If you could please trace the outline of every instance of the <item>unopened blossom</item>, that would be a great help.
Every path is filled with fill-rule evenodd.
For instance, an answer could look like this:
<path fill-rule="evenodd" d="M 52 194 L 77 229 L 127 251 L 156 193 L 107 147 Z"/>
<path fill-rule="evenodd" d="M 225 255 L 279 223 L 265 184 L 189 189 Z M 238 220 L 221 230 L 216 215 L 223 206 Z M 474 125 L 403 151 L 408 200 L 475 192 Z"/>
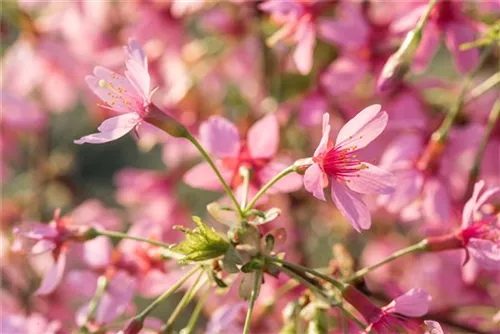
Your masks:
<path fill-rule="evenodd" d="M 460 45 L 464 43 L 471 42 L 476 39 L 476 32 L 480 29 L 480 25 L 464 15 L 465 2 L 445 0 L 437 2 L 430 14 L 428 22 L 425 25 L 422 34 L 422 39 L 414 59 L 412 66 L 417 70 L 424 70 L 430 62 L 438 49 L 442 36 L 446 46 L 453 56 L 457 69 L 462 73 L 469 71 L 476 65 L 479 59 L 479 52 L 477 48 L 473 48 L 465 51 L 460 50 Z M 428 1 L 422 1 L 422 4 L 405 13 L 405 15 L 392 22 L 390 29 L 394 32 L 405 32 L 413 28 L 426 10 L 428 5 Z"/>
<path fill-rule="evenodd" d="M 151 104 L 151 98 L 156 89 L 151 89 L 151 80 L 148 71 L 148 65 L 147 58 L 141 48 L 134 40 L 130 40 L 128 46 L 124 48 L 128 56 L 126 63 L 126 68 L 125 77 L 106 68 L 98 66 L 94 68 L 94 76 L 86 76 L 87 83 L 91 89 L 104 103 L 103 107 L 119 113 L 120 115 L 107 119 L 98 127 L 99 133 L 90 134 L 74 141 L 77 144 L 89 143 L 94 144 L 105 143 L 120 138 L 129 132 L 137 129 L 149 112 L 149 108 Z"/>
<path fill-rule="evenodd" d="M 325 113 L 323 117 L 323 134 L 320 142 L 312 158 L 312 164 L 305 172 L 303 181 L 306 189 L 319 199 L 325 201 L 324 189 L 330 182 L 332 199 L 341 213 L 345 216 L 356 230 L 367 229 L 371 226 L 371 219 L 369 210 L 360 194 L 388 194 L 394 190 L 394 179 L 392 174 L 369 163 L 361 161 L 358 156 L 359 152 L 382 133 L 387 124 L 388 116 L 386 112 L 381 111 L 381 105 L 373 105 L 364 109 L 342 127 L 337 137 L 335 144 L 329 138 L 330 134 L 329 115 Z"/>
<path fill-rule="evenodd" d="M 231 122 L 224 118 L 217 116 L 212 116 L 200 126 L 200 138 L 209 152 L 217 159 L 217 164 L 226 182 L 238 193 L 242 192 L 243 179 L 239 172 L 241 167 L 248 167 L 251 171 L 249 194 L 255 194 L 259 188 L 287 166 L 287 165 L 275 157 L 279 147 L 279 123 L 275 114 L 269 114 L 254 124 L 248 131 L 246 139 L 241 138 L 237 127 Z M 184 175 L 184 180 L 189 186 L 210 190 L 221 190 L 221 184 L 207 163 L 200 163 Z M 282 193 L 294 191 L 300 187 L 300 178 L 292 174 L 285 177 L 274 185 L 271 191 Z"/>
<path fill-rule="evenodd" d="M 363 316 L 368 323 L 364 333 L 374 332 L 379 334 L 394 333 L 425 333 L 440 334 L 444 333 L 441 327 L 436 321 L 424 320 L 421 317 L 427 313 L 429 308 L 429 304 L 432 299 L 430 295 L 423 289 L 415 288 L 393 300 L 388 304 L 380 308 L 374 305 L 367 297 L 350 285 L 343 293 L 344 298 Z"/>

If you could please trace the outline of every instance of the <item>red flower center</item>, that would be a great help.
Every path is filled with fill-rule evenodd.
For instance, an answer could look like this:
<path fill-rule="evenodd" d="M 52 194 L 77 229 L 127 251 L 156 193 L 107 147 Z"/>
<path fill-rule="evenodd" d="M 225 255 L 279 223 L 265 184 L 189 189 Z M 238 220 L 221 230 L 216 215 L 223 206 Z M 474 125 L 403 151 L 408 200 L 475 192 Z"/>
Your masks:
<path fill-rule="evenodd" d="M 369 167 L 359 161 L 357 153 L 358 151 L 356 146 L 345 148 L 341 146 L 337 146 L 322 154 L 316 157 L 313 157 L 313 161 L 320 164 L 323 171 L 329 176 L 340 182 L 349 182 L 349 178 L 359 177 L 359 171 Z"/>

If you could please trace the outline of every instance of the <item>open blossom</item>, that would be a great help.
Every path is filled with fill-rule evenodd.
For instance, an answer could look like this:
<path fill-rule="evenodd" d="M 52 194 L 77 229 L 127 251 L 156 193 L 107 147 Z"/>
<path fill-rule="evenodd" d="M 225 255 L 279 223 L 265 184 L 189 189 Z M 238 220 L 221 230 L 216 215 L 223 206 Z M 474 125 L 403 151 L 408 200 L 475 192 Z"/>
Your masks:
<path fill-rule="evenodd" d="M 463 209 L 461 235 L 464 244 L 470 256 L 477 261 L 478 264 L 486 268 L 493 269 L 500 269 L 500 213 L 495 214 L 491 212 L 487 213 L 481 209 L 487 206 L 488 202 L 492 197 L 500 192 L 500 187 L 494 187 L 485 189 L 485 181 L 480 181 L 475 184 L 473 195 L 465 205 Z"/>
<path fill-rule="evenodd" d="M 425 290 L 417 288 L 412 289 L 392 301 L 388 304 L 380 308 L 371 303 L 369 299 L 350 285 L 343 293 L 345 299 L 358 310 L 368 323 L 365 333 L 375 332 L 380 334 L 393 333 L 421 333 L 442 334 L 443 331 L 440 325 L 435 321 L 421 319 L 428 311 L 430 302 L 432 298 Z"/>
<path fill-rule="evenodd" d="M 320 200 L 325 200 L 324 189 L 330 182 L 332 199 L 341 213 L 345 216 L 356 230 L 367 229 L 371 226 L 371 218 L 368 208 L 361 198 L 361 194 L 368 194 L 372 193 L 387 194 L 394 190 L 394 179 L 392 174 L 373 165 L 359 160 L 358 155 L 359 151 L 380 135 L 387 125 L 388 117 L 387 113 L 381 110 L 381 105 L 373 105 L 364 109 L 342 127 L 337 138 L 334 146 L 329 137 L 330 132 L 329 115 L 325 113 L 323 117 L 323 134 L 320 142 L 312 158 L 313 163 L 305 172 L 303 181 L 305 188 Z"/>
<path fill-rule="evenodd" d="M 255 123 L 248 131 L 246 140 L 242 139 L 236 126 L 224 118 L 217 116 L 212 116 L 200 126 L 200 138 L 211 154 L 217 158 L 217 164 L 226 182 L 239 194 L 242 188 L 243 180 L 239 172 L 241 166 L 251 169 L 251 176 L 249 188 L 249 194 L 255 194 L 259 188 L 288 165 L 274 158 L 279 148 L 279 123 L 275 114 L 270 114 Z M 209 190 L 221 190 L 220 182 L 207 163 L 201 163 L 189 171 L 184 178 L 185 182 L 191 186 Z M 300 179 L 295 175 L 291 174 L 276 183 L 270 191 L 283 193 L 293 191 L 300 187 Z"/>
<path fill-rule="evenodd" d="M 87 76 L 86 81 L 93 92 L 105 103 L 104 107 L 116 112 L 120 113 L 120 115 L 107 119 L 98 127 L 99 133 L 90 134 L 74 141 L 77 144 L 89 143 L 94 144 L 105 143 L 120 138 L 132 130 L 136 130 L 148 113 L 152 95 L 156 89 L 151 90 L 151 82 L 148 67 L 147 59 L 143 51 L 140 47 L 134 40 L 130 40 L 128 45 L 125 49 L 128 56 L 126 63 L 126 69 L 125 76 L 120 75 L 108 69 L 98 66 L 94 68 L 94 76 Z"/>

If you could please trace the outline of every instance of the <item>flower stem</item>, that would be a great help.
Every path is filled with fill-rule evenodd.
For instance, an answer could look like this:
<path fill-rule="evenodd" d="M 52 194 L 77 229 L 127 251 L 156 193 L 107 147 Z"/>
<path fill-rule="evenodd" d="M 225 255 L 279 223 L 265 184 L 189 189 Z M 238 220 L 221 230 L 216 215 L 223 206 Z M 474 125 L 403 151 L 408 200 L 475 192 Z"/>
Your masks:
<path fill-rule="evenodd" d="M 280 263 L 289 267 L 295 270 L 306 272 L 312 275 L 322 279 L 328 282 L 338 289 L 342 291 L 343 290 L 348 286 L 344 283 L 317 271 L 297 264 L 293 263 L 277 258 L 265 255 L 264 255 L 267 259 L 271 261 Z"/>
<path fill-rule="evenodd" d="M 149 314 L 161 303 L 169 297 L 179 289 L 184 283 L 190 277 L 196 272 L 202 268 L 200 266 L 196 266 L 173 285 L 147 307 L 140 313 L 135 317 L 137 321 L 142 323 Z"/>
<path fill-rule="evenodd" d="M 479 97 L 500 83 L 500 72 L 497 72 L 477 86 L 470 91 L 470 92 L 465 99 L 466 104 L 467 103 Z"/>
<path fill-rule="evenodd" d="M 240 206 L 242 210 L 245 208 L 248 200 L 249 191 L 250 175 L 251 177 L 249 168 L 243 166 L 239 168 L 239 172 L 243 179 L 242 188 L 243 186 L 242 192 L 243 190 L 241 204 Z"/>
<path fill-rule="evenodd" d="M 89 303 L 88 310 L 88 312 L 85 318 L 84 324 L 81 326 L 85 328 L 89 320 L 92 320 L 97 310 L 97 308 L 102 297 L 109 283 L 109 281 L 107 277 L 102 275 L 98 277 L 96 290 L 93 297 L 92 298 Z"/>
<path fill-rule="evenodd" d="M 198 284 L 204 273 L 205 272 L 201 271 L 195 281 L 187 292 L 186 292 L 177 306 L 174 310 L 164 326 L 162 327 L 161 332 L 167 333 L 171 333 L 171 328 L 173 324 L 179 315 L 184 309 L 191 301 L 194 297 L 197 292 L 207 281 Z"/>
<path fill-rule="evenodd" d="M 259 190 L 255 196 L 251 201 L 246 207 L 244 210 L 244 214 L 253 208 L 260 197 L 265 194 L 265 192 L 277 182 L 285 176 L 295 171 L 295 165 L 294 167 L 293 165 L 286 168 L 279 173 L 270 180 Z"/>
<path fill-rule="evenodd" d="M 171 248 L 171 245 L 158 241 L 145 238 L 136 236 L 128 235 L 129 234 L 113 231 L 97 229 L 93 229 L 90 233 L 96 233 L 96 236 L 106 236 L 111 238 L 120 239 L 127 239 L 139 241 L 166 248 Z"/>
<path fill-rule="evenodd" d="M 215 173 L 225 191 L 233 203 L 240 216 L 243 217 L 243 212 L 240 206 L 231 189 L 226 182 L 215 164 L 208 154 L 195 137 L 188 133 L 185 137 L 197 148 L 200 153 L 210 166 Z"/>
<path fill-rule="evenodd" d="M 185 328 L 180 332 L 183 334 L 189 334 L 193 333 L 198 319 L 205 301 L 209 295 L 211 288 L 212 287 L 208 286 L 203 293 L 198 302 L 191 316 L 188 321 L 188 323 Z"/>
<path fill-rule="evenodd" d="M 368 273 L 379 267 L 383 265 L 399 258 L 405 255 L 413 253 L 426 251 L 428 243 L 427 240 L 423 240 L 416 244 L 400 250 L 394 253 L 388 257 L 381 261 L 373 265 L 359 270 L 351 276 L 344 281 L 347 283 L 351 283 L 355 282 L 361 278 Z"/>
<path fill-rule="evenodd" d="M 459 113 L 465 101 L 466 93 L 472 82 L 473 77 L 476 75 L 483 65 L 490 54 L 493 50 L 493 47 L 489 47 L 482 53 L 479 61 L 475 68 L 467 75 L 456 100 L 440 127 L 436 130 L 432 136 L 432 140 L 437 141 L 442 143 L 446 141 L 448 137 L 449 132 Z"/>
<path fill-rule="evenodd" d="M 473 187 L 476 182 L 479 175 L 481 165 L 488 142 L 493 130 L 498 122 L 500 115 L 500 98 L 497 99 L 490 113 L 486 127 L 485 131 L 481 139 L 478 150 L 475 156 L 472 168 L 469 172 L 469 176 L 467 190 L 464 197 L 465 200 L 469 198 L 472 193 Z"/>
<path fill-rule="evenodd" d="M 249 334 L 250 327 L 250 323 L 252 318 L 253 309 L 254 311 L 255 302 L 258 296 L 259 285 L 261 284 L 261 278 L 262 272 L 259 270 L 257 270 L 254 275 L 254 282 L 252 291 L 250 297 L 250 302 L 245 321 L 243 332 L 245 334 Z"/>

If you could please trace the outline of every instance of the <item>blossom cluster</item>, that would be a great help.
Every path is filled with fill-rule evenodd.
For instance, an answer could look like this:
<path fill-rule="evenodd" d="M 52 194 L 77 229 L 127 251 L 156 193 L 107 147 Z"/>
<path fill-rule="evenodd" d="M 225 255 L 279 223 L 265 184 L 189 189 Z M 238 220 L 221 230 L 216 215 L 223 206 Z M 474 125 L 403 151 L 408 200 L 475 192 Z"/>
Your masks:
<path fill-rule="evenodd" d="M 500 2 L 493 0 L 364 1 L 270 0 L 30 1 L 17 0 L 4 5 L 1 89 L 2 98 L 0 179 L 2 184 L 0 333 L 86 333 L 99 334 L 200 333 L 224 334 L 243 333 L 500 333 Z"/>

